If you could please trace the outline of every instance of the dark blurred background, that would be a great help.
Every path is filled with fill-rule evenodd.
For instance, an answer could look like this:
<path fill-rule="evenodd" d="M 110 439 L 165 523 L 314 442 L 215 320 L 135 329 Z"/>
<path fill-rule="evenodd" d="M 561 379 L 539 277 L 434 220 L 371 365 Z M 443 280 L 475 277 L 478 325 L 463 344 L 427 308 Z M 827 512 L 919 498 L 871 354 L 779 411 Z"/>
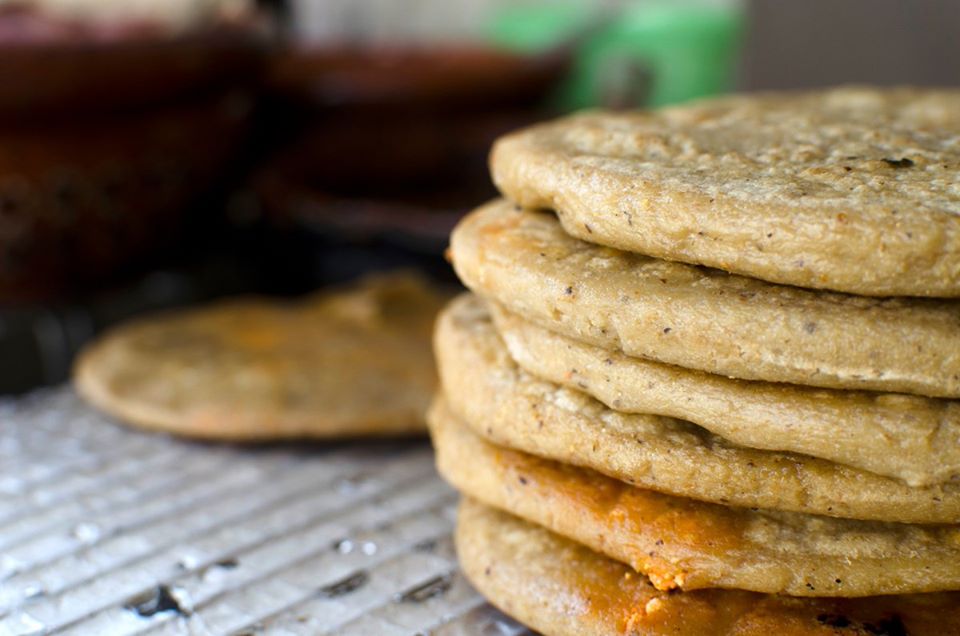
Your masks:
<path fill-rule="evenodd" d="M 66 380 L 74 353 L 108 325 L 143 312 L 239 293 L 299 294 L 373 270 L 413 266 L 448 284 L 455 282 L 442 255 L 453 223 L 472 206 L 496 195 L 486 173 L 486 151 L 495 136 L 519 126 L 583 107 L 629 108 L 664 105 L 731 90 L 809 87 L 852 82 L 956 85 L 958 81 L 960 2 L 868 0 L 742 3 L 734 0 L 564 2 L 489 0 L 181 0 L 162 2 L 0 0 L 0 394 Z"/>
<path fill-rule="evenodd" d="M 899 84 L 956 86 L 960 81 L 960 38 L 956 32 L 960 21 L 960 4 L 954 0 L 916 0 L 909 2 L 894 0 L 809 0 L 802 2 L 783 2 L 755 0 L 747 5 L 748 31 L 738 77 L 738 86 L 746 90 L 803 88 L 855 82 L 884 85 Z"/>

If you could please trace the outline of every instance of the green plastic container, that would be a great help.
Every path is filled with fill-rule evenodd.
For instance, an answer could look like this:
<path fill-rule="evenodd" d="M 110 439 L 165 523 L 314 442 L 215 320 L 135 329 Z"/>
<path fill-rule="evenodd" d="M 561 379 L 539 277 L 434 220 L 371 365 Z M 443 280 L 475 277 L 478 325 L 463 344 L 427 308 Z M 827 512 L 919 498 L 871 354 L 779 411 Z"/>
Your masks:
<path fill-rule="evenodd" d="M 617 108 L 666 105 L 730 90 L 738 56 L 744 21 L 739 4 L 649 0 L 628 3 L 616 12 L 601 12 L 584 2 L 525 4 L 504 9 L 492 19 L 486 34 L 492 44 L 528 53 L 538 53 L 571 46 L 572 66 L 570 75 L 555 98 L 557 108 L 568 110 L 598 106 Z"/>

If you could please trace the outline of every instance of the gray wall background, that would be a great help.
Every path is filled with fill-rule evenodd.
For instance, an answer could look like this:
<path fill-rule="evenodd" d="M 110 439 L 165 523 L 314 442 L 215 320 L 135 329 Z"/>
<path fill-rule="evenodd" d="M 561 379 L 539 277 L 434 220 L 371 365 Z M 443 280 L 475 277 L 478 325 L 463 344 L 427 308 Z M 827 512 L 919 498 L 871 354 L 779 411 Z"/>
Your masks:
<path fill-rule="evenodd" d="M 960 0 L 752 0 L 748 5 L 749 27 L 738 83 L 744 89 L 798 88 L 857 82 L 880 84 L 960 85 Z"/>

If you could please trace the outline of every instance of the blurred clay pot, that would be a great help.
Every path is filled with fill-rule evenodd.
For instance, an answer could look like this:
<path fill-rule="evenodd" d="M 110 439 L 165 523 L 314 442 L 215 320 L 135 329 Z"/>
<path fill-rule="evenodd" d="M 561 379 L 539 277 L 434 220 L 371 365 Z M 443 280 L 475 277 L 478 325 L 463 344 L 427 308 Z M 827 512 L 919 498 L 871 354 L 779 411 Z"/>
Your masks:
<path fill-rule="evenodd" d="M 257 78 L 264 50 L 261 39 L 242 29 L 227 28 L 169 37 L 139 29 L 103 34 L 76 33 L 33 29 L 34 37 L 9 37 L 10 20 L 21 20 L 23 16 L 0 14 L 0 302 L 6 303 L 66 296 L 101 284 L 136 260 L 142 260 L 172 238 L 191 205 L 221 173 L 247 124 L 253 78 Z"/>

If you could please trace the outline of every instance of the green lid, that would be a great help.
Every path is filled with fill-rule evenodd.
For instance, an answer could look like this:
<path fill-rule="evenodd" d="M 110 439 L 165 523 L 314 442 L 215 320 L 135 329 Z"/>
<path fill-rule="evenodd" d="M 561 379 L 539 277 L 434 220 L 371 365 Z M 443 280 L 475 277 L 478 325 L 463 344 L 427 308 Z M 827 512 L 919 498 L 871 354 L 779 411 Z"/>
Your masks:
<path fill-rule="evenodd" d="M 597 106 L 620 107 L 657 106 L 726 91 L 730 89 L 743 27 L 743 16 L 738 4 L 715 2 L 670 2 L 662 0 L 637 1 L 629 3 L 616 13 L 603 14 L 583 3 L 528 4 L 506 9 L 496 15 L 488 31 L 491 43 L 516 50 L 533 53 L 568 44 L 574 47 L 571 74 L 557 98 L 559 108 L 570 109 Z"/>
<path fill-rule="evenodd" d="M 518 3 L 503 7 L 496 12 L 487 26 L 485 35 L 491 44 L 520 52 L 535 53 L 563 45 L 575 39 L 586 26 L 596 19 L 598 12 L 586 2 L 571 2 L 549 3 Z"/>

